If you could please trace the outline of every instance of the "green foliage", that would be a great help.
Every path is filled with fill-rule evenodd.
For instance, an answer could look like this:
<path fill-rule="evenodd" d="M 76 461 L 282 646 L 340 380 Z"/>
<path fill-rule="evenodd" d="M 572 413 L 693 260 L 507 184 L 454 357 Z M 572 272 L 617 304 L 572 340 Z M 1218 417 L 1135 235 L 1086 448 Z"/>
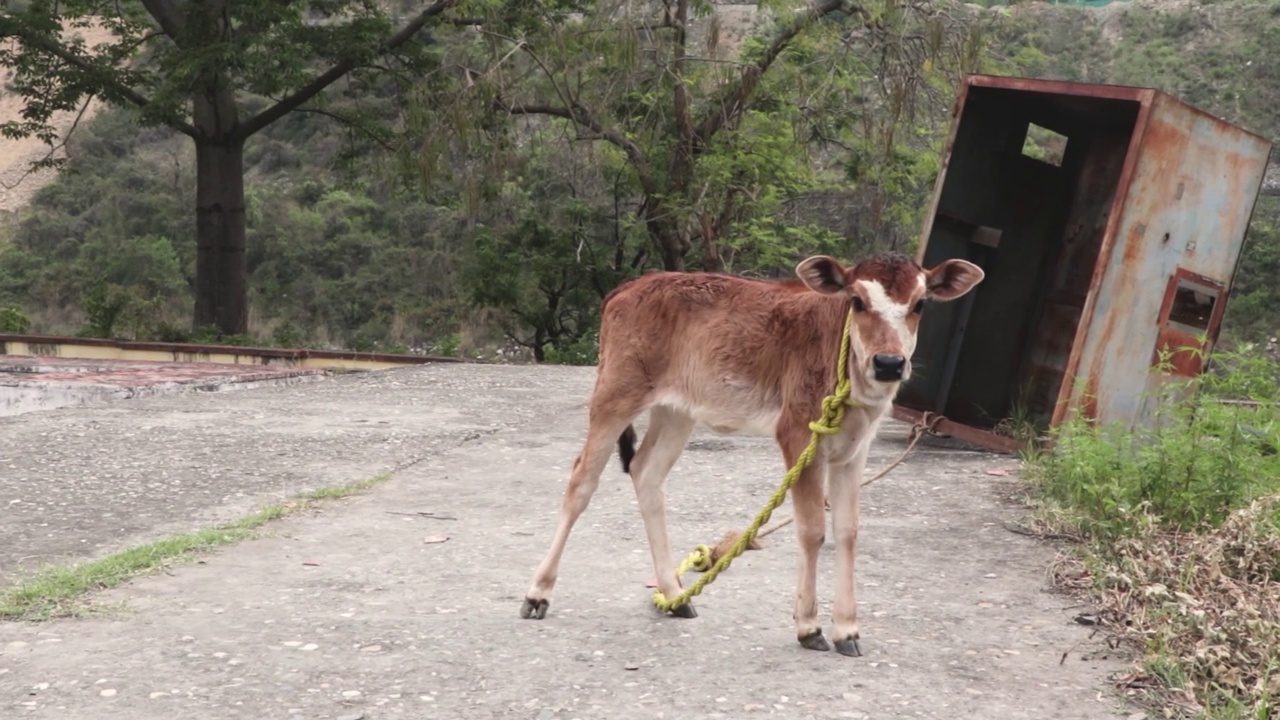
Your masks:
<path fill-rule="evenodd" d="M 162 334 L 166 327 L 160 314 L 163 302 L 160 297 L 147 294 L 142 286 L 124 286 L 99 279 L 84 295 L 82 301 L 86 325 L 76 334 L 83 337 L 134 339 L 150 339 Z"/>
<path fill-rule="evenodd" d="M 86 317 L 86 325 L 80 334 L 89 337 L 108 338 L 113 336 L 117 323 L 130 299 L 129 295 L 122 288 L 102 282 L 94 286 L 84 297 L 82 302 Z"/>
<path fill-rule="evenodd" d="M 242 346 L 260 346 L 265 344 L 251 336 L 240 334 L 227 334 L 214 325 L 204 325 L 193 328 L 183 341 L 196 344 Z"/>
<path fill-rule="evenodd" d="M 0 333 L 6 333 L 23 334 L 29 332 L 30 328 L 30 320 L 18 308 L 11 306 L 0 306 Z"/>
<path fill-rule="evenodd" d="M 436 354 L 448 357 L 452 357 L 457 355 L 461 341 L 460 337 L 457 333 L 453 333 L 438 339 L 435 349 Z"/>
<path fill-rule="evenodd" d="M 472 231 L 470 259 L 463 271 L 463 283 L 471 303 L 498 311 L 506 320 L 503 330 L 511 339 L 532 350 L 535 360 L 579 364 L 595 361 L 594 333 L 598 325 L 601 299 L 631 273 L 643 230 L 632 222 L 626 222 L 581 194 L 589 188 L 609 187 L 590 165 L 536 151 L 517 171 L 517 182 L 507 182 L 496 204 L 505 209 L 496 228 L 482 227 Z"/>
<path fill-rule="evenodd" d="M 75 270 L 77 276 L 115 285 L 134 288 L 149 296 L 166 296 L 175 293 L 183 287 L 185 281 L 174 246 L 168 239 L 152 235 L 128 238 L 94 233 L 81 247 L 76 260 L 79 266 Z"/>
<path fill-rule="evenodd" d="M 1136 532 L 1145 520 L 1153 518 L 1163 526 L 1183 530 L 1207 529 L 1220 524 L 1227 514 L 1260 496 L 1280 490 L 1280 364 L 1262 355 L 1224 352 L 1213 356 L 1218 369 L 1194 381 L 1169 382 L 1153 403 L 1152 425 L 1135 429 L 1095 426 L 1076 417 L 1052 431 L 1053 450 L 1035 458 L 1036 473 L 1048 499 L 1067 509 L 1081 530 L 1091 537 L 1106 538 Z"/>
<path fill-rule="evenodd" d="M 342 185 L 327 169 L 340 151 L 340 139 L 321 117 L 301 116 L 268 128 L 253 144 L 306 149 L 306 165 L 289 170 L 289 177 L 254 166 L 247 190 L 249 287 L 257 310 L 253 330 L 263 338 L 249 344 L 307 345 L 319 342 L 376 349 L 424 343 L 437 333 L 456 332 L 460 305 L 452 282 L 464 250 L 455 232 L 457 214 L 422 197 L 405 194 L 392 185 Z M 126 113 L 107 110 L 82 129 L 71 144 L 73 162 L 56 182 L 40 190 L 13 229 L 13 241 L 0 244 L 0 298 L 39 311 L 47 332 L 75 332 L 81 313 L 90 315 L 83 330 L 97 336 L 146 337 L 176 342 L 193 339 L 178 320 L 191 307 L 195 268 L 194 231 L 187 212 L 194 203 L 194 159 L 188 146 L 163 129 L 139 132 Z M 196 332 L 196 339 L 212 342 L 219 338 Z M 272 162 L 265 153 L 250 152 L 264 163 Z"/>
<path fill-rule="evenodd" d="M 116 106 L 133 108 L 144 124 L 176 127 L 203 122 L 192 114 L 191 98 L 215 88 L 228 91 L 241 112 L 265 109 L 262 99 L 288 97 L 313 81 L 319 65 L 372 71 L 396 27 L 384 4 L 367 0 L 252 0 L 227 3 L 222 10 L 164 0 L 143 7 L 138 3 L 101 3 L 94 0 L 30 0 L 19 6 L 9 5 L 0 20 L 0 35 L 17 39 L 0 47 L 0 65 L 13 69 L 12 88 L 27 104 L 22 119 L 0 124 L 0 132 L 9 137 L 36 135 L 53 145 L 57 138 L 50 120 L 56 112 L 76 111 L 88 96 L 98 96 Z M 393 63 L 400 72 L 419 72 L 434 65 L 428 43 L 412 40 L 398 45 Z M 111 38 L 93 45 L 84 40 L 83 31 L 97 27 L 111 30 Z M 63 27 L 74 30 L 69 37 L 61 35 Z"/>
<path fill-rule="evenodd" d="M 60 165 L 58 115 L 76 112 L 77 121 L 95 97 L 117 108 L 127 108 L 143 126 L 172 128 L 188 136 L 210 161 L 196 168 L 206 220 L 195 223 L 201 248 L 220 254 L 220 262 L 199 264 L 195 323 L 214 322 L 227 332 L 244 332 L 247 320 L 244 254 L 243 177 L 227 177 L 226 167 L 241 168 L 246 140 L 293 112 L 310 109 L 341 122 L 359 142 L 350 142 L 347 160 L 369 144 L 393 147 L 394 126 L 404 126 L 394 98 L 430 85 L 439 60 L 434 42 L 423 33 L 457 3 L 441 0 L 414 9 L 397 29 L 385 4 L 371 0 L 243 0 L 233 3 L 195 3 L 167 0 L 142 3 L 102 3 L 95 0 L 30 0 L 21 6 L 8 4 L 0 18 L 0 68 L 6 69 L 7 91 L 22 99 L 22 113 L 0 123 L 0 137 L 41 139 L 51 151 L 32 167 Z M 361 104 L 358 99 L 376 88 L 381 102 Z M 324 93 L 341 79 L 345 92 Z"/>
<path fill-rule="evenodd" d="M 271 337 L 272 344 L 278 347 L 289 348 L 298 348 L 304 346 L 306 342 L 306 338 L 300 329 L 291 322 L 286 321 L 277 326 L 273 331 Z"/>
<path fill-rule="evenodd" d="M 784 255 L 759 228 L 780 222 L 783 206 L 811 192 L 837 190 L 851 194 L 863 190 L 873 208 L 859 232 L 845 233 L 846 246 L 902 245 L 899 223 L 923 206 L 923 199 L 891 172 L 880 178 L 864 172 L 856 189 L 838 170 L 838 157 L 854 144 L 863 143 L 869 165 L 905 146 L 915 153 L 937 152 L 936 116 L 928 112 L 972 59 L 978 46 L 961 13 L 932 13 L 914 4 L 894 2 L 876 6 L 870 18 L 825 6 L 821 14 L 798 12 L 806 3 L 776 2 L 749 27 L 724 27 L 731 15 L 709 17 L 709 6 L 679 0 L 667 12 L 691 14 L 686 31 L 675 32 L 658 17 L 644 19 L 655 27 L 639 31 L 634 20 L 616 21 L 616 3 L 602 3 L 581 22 L 543 28 L 540 36 L 518 45 L 496 44 L 480 62 L 492 64 L 485 73 L 468 77 L 466 99 L 500 107 L 508 116 L 481 120 L 493 149 L 472 167 L 504 169 L 514 146 L 509 137 L 530 125 L 563 122 L 575 136 L 609 144 L 615 152 L 598 154 L 601 162 L 627 172 L 628 203 L 643 220 L 648 239 L 665 269 L 698 268 L 717 271 Z M 455 141 L 431 146 L 430 164 L 443 153 L 470 149 L 475 123 L 463 120 L 454 128 Z M 494 198 L 482 172 L 470 179 L 469 202 Z M 731 32 L 745 39 L 733 50 L 721 48 L 721 37 Z"/>
<path fill-rule="evenodd" d="M 559 346 L 553 346 L 547 349 L 544 361 L 548 363 L 570 365 L 595 365 L 598 361 L 598 353 L 599 347 L 598 332 L 593 330 L 570 342 L 563 343 Z"/>

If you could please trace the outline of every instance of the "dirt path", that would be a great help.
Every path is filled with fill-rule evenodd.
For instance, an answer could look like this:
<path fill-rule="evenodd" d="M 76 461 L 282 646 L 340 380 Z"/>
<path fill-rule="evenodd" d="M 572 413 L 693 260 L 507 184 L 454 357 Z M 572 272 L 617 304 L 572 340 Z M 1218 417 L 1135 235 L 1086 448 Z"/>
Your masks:
<path fill-rule="evenodd" d="M 858 584 L 865 656 L 857 659 L 799 649 L 790 617 L 796 556 L 789 527 L 738 561 L 699 599 L 697 620 L 661 618 L 648 605 L 650 567 L 630 484 L 613 463 L 571 541 L 550 616 L 542 622 L 518 619 L 519 600 L 551 534 L 567 473 L 584 427 L 583 402 L 594 378 L 591 369 L 439 366 L 228 394 L 122 401 L 103 409 L 59 410 L 0 420 L 0 436 L 18 444 L 0 448 L 1 509 L 18 493 L 60 493 L 44 515 L 60 535 L 76 536 L 77 505 L 105 508 L 112 498 L 81 486 L 55 489 L 83 470 L 63 464 L 98 442 L 112 449 L 101 458 L 128 457 L 108 484 L 147 490 L 122 494 L 112 512 L 153 528 L 194 526 L 241 508 L 255 483 L 264 489 L 256 498 L 366 477 L 397 461 L 418 460 L 368 495 L 274 524 L 267 538 L 246 542 L 98 597 L 114 613 L 40 624 L 0 624 L 0 713 L 17 718 L 692 718 L 776 716 L 803 718 L 1114 718 L 1106 675 L 1119 667 L 1071 620 L 1070 602 L 1045 590 L 1044 570 L 1053 552 L 1001 527 L 1020 511 L 1002 499 L 1010 479 L 988 475 L 990 468 L 1017 469 L 1012 459 L 929 445 L 865 493 Z M 763 502 L 783 470 L 769 440 L 699 434 L 674 471 L 669 494 L 673 540 L 681 550 L 744 524 Z M 84 544 L 105 550 L 148 535 L 147 528 L 120 533 L 96 526 L 84 531 Z M 203 492 L 204 511 L 171 510 L 186 487 L 217 487 L 202 476 L 223 477 L 224 496 Z M 869 463 L 878 468 L 902 449 L 906 427 L 893 423 Z M 834 556 L 829 543 L 819 561 L 821 610 L 829 618 Z M 0 547 L 6 557 L 65 547 L 25 535 L 26 548 Z M 170 458 L 168 482 L 145 489 L 159 456 Z M 143 428 L 187 417 L 168 440 Z M 79 449 L 60 459 L 44 452 L 68 440 Z M 383 440 L 366 430 L 381 423 Z"/>

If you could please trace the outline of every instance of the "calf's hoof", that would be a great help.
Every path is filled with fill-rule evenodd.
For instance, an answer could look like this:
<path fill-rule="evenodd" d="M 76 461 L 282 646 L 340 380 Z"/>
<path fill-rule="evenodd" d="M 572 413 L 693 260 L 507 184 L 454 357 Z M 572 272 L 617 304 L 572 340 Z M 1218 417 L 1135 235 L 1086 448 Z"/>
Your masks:
<path fill-rule="evenodd" d="M 829 651 L 831 648 L 820 629 L 798 638 L 799 643 L 806 649 L 818 651 Z"/>
<path fill-rule="evenodd" d="M 697 617 L 697 613 L 691 603 L 686 603 L 673 609 L 669 612 L 672 616 L 685 619 L 692 619 Z"/>
<path fill-rule="evenodd" d="M 835 641 L 835 648 L 840 654 L 851 657 L 862 657 L 862 652 L 856 635 L 852 637 Z"/>
<path fill-rule="evenodd" d="M 537 599 L 526 597 L 521 605 L 520 616 L 525 619 L 542 619 L 546 616 L 549 606 L 549 600 L 545 599 Z"/>

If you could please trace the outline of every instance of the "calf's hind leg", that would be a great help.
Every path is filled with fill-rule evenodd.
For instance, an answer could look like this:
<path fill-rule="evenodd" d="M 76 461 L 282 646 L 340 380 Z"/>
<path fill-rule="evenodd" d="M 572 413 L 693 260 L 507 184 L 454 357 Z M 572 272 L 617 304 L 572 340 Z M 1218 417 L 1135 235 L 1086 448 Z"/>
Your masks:
<path fill-rule="evenodd" d="M 640 448 L 631 465 L 631 474 L 650 547 L 659 590 L 669 599 L 681 593 L 681 587 L 672 556 L 666 518 L 664 485 L 669 472 L 683 451 L 694 426 L 694 421 L 690 416 L 665 406 L 654 406 L 650 412 L 650 422 Z M 672 610 L 674 616 L 687 618 L 697 617 L 691 602 Z"/>
<path fill-rule="evenodd" d="M 528 619 L 543 619 L 546 615 L 558 574 L 558 568 L 569 536 L 576 521 L 585 510 L 598 486 L 600 476 L 612 453 L 614 445 L 621 434 L 640 411 L 639 403 L 628 397 L 597 392 L 591 402 L 589 428 L 583 450 L 575 460 L 568 485 L 564 494 L 559 522 L 550 547 L 537 569 L 520 611 L 521 617 Z M 628 408 L 625 412 L 619 412 L 620 407 Z"/>

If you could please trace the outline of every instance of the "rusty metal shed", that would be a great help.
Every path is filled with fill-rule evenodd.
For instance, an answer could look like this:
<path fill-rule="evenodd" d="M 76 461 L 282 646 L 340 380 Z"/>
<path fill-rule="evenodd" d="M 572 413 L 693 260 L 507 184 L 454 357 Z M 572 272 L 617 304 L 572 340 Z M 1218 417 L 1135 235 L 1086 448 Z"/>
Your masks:
<path fill-rule="evenodd" d="M 922 320 L 912 380 L 901 390 L 894 414 L 901 419 L 917 420 L 926 412 L 943 415 L 939 431 L 997 450 L 1012 451 L 1019 445 L 998 429 L 1004 419 L 1017 416 L 1050 428 L 1080 410 L 1099 423 L 1133 426 L 1146 420 L 1151 393 L 1166 375 L 1153 369 L 1162 349 L 1195 347 L 1203 335 L 1206 349 L 1216 341 L 1227 298 L 1271 150 L 1270 142 L 1155 89 L 972 75 L 963 80 L 931 206 L 927 212 L 917 259 L 927 266 L 955 256 L 983 266 L 987 279 L 961 301 L 936 305 Z M 1177 351 L 1172 375 L 1191 376 L 1201 371 L 1199 355 Z"/>

